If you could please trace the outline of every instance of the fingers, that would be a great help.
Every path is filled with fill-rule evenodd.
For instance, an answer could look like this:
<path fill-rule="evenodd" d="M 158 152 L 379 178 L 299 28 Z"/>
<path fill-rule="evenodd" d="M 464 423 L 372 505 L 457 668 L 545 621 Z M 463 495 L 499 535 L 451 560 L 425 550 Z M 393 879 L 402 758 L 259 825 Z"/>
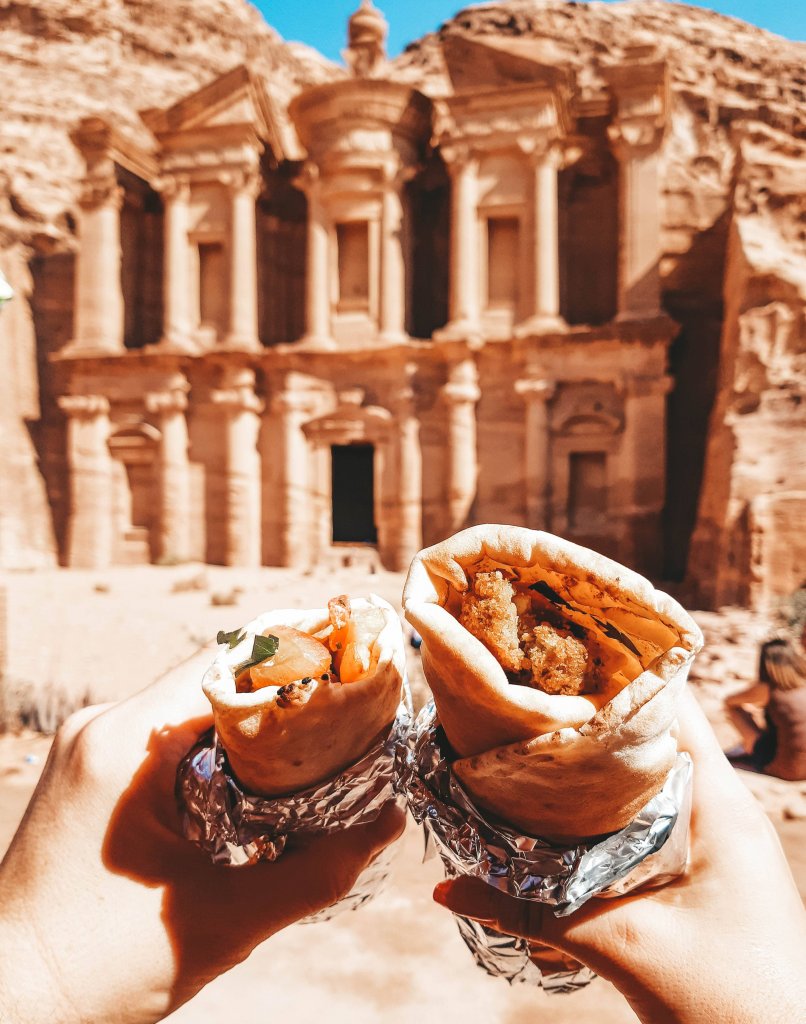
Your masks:
<path fill-rule="evenodd" d="M 435 887 L 433 896 L 436 901 L 458 915 L 470 918 L 501 932 L 521 937 L 538 939 L 542 937 L 546 910 L 542 904 L 529 900 L 516 900 L 502 893 L 480 879 L 463 876 L 455 879 L 442 882 Z"/>
<path fill-rule="evenodd" d="M 592 900 L 569 917 L 556 918 L 549 907 L 533 901 L 515 899 L 501 892 L 479 879 L 461 877 L 438 884 L 434 891 L 434 900 L 461 916 L 470 918 L 497 931 L 550 946 L 576 959 L 606 977 L 614 977 L 620 970 L 625 948 L 636 962 L 641 959 L 652 943 L 642 945 L 642 938 L 656 930 L 651 922 L 646 922 L 645 908 L 635 896 L 609 900 Z"/>

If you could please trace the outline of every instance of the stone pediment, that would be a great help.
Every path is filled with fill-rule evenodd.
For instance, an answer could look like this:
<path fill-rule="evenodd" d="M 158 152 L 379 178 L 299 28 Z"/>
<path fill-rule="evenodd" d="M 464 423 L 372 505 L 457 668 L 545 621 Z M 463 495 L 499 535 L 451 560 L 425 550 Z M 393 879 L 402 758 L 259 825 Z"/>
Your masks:
<path fill-rule="evenodd" d="M 223 129 L 249 128 L 270 147 L 277 160 L 296 157 L 295 140 L 288 138 L 288 127 L 282 114 L 272 100 L 262 79 L 255 75 L 245 65 L 239 65 L 167 109 L 141 111 L 141 118 L 158 139 L 186 134 L 198 137 L 210 131 L 211 135 Z"/>
<path fill-rule="evenodd" d="M 537 85 L 552 88 L 569 87 L 573 78 L 564 54 L 551 40 L 537 39 L 523 39 L 497 36 L 471 37 L 457 32 L 446 35 L 442 45 L 445 62 L 455 93 L 521 85 Z"/>

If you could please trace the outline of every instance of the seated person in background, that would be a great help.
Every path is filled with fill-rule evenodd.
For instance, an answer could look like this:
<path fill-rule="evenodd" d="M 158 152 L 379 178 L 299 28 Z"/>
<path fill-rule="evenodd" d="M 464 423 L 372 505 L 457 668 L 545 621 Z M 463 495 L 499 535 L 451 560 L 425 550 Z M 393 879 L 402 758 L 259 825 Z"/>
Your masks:
<path fill-rule="evenodd" d="M 734 765 L 792 781 L 806 781 L 806 609 L 794 620 L 790 620 L 790 627 L 762 645 L 760 655 L 758 683 L 728 698 L 725 705 L 730 718 L 742 737 L 743 748 L 729 753 L 729 758 Z M 803 587 L 797 594 L 806 593 Z"/>

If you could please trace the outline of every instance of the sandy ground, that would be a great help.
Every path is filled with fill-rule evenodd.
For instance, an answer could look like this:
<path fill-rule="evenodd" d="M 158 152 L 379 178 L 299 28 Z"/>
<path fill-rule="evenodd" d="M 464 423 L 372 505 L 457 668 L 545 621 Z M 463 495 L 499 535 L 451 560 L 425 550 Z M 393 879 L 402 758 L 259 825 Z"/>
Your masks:
<path fill-rule="evenodd" d="M 248 961 L 217 981 L 169 1019 L 177 1024 L 198 1024 L 237 1017 L 239 1024 L 262 1024 L 268 1019 L 292 1018 L 302 1024 L 321 1020 L 402 1024 L 414 1019 L 462 1024 L 522 1024 L 542 1020 L 627 1024 L 636 1020 L 619 993 L 600 979 L 573 996 L 556 996 L 491 979 L 475 968 L 448 915 L 431 901 L 431 889 L 442 873 L 436 858 L 423 863 L 420 831 L 411 824 L 397 848 L 389 886 L 373 903 L 324 924 L 294 926 L 262 945 Z M 146 684 L 221 629 L 232 629 L 268 607 L 313 607 L 336 592 L 378 593 L 397 605 L 403 576 L 379 571 L 369 576 L 362 566 L 320 571 L 314 578 L 266 568 L 254 571 L 185 566 L 165 568 L 141 567 L 94 572 L 60 571 L 6 575 L 6 656 L 3 718 L 48 726 L 72 707 L 90 700 L 117 700 Z M 719 613 L 697 613 L 707 641 L 692 674 L 692 683 L 724 746 L 732 745 L 737 737 L 721 710 L 724 697 L 753 681 L 759 644 L 770 624 L 746 611 L 727 609 Z M 0 737 L 0 850 L 7 846 L 42 770 L 50 740 L 24 728 Z M 806 893 L 806 785 L 740 773 L 775 823 L 804 898 Z M 419 701 L 425 697 L 413 651 L 409 669 Z M 311 981 L 310 958 L 317 949 L 330 954 L 317 957 L 316 986 Z"/>

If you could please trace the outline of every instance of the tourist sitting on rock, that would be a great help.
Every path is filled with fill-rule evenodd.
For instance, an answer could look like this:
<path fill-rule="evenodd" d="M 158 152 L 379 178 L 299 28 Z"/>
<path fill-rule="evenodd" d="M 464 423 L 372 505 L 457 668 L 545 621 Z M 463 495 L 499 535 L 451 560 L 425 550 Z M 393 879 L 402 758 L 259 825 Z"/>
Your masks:
<path fill-rule="evenodd" d="M 806 781 L 806 609 L 794 620 L 790 620 L 790 626 L 762 645 L 757 684 L 726 699 L 726 706 L 730 719 L 741 735 L 742 746 L 727 753 L 728 757 L 735 766 L 793 781 Z M 797 593 L 806 595 L 806 590 L 802 589 Z"/>

